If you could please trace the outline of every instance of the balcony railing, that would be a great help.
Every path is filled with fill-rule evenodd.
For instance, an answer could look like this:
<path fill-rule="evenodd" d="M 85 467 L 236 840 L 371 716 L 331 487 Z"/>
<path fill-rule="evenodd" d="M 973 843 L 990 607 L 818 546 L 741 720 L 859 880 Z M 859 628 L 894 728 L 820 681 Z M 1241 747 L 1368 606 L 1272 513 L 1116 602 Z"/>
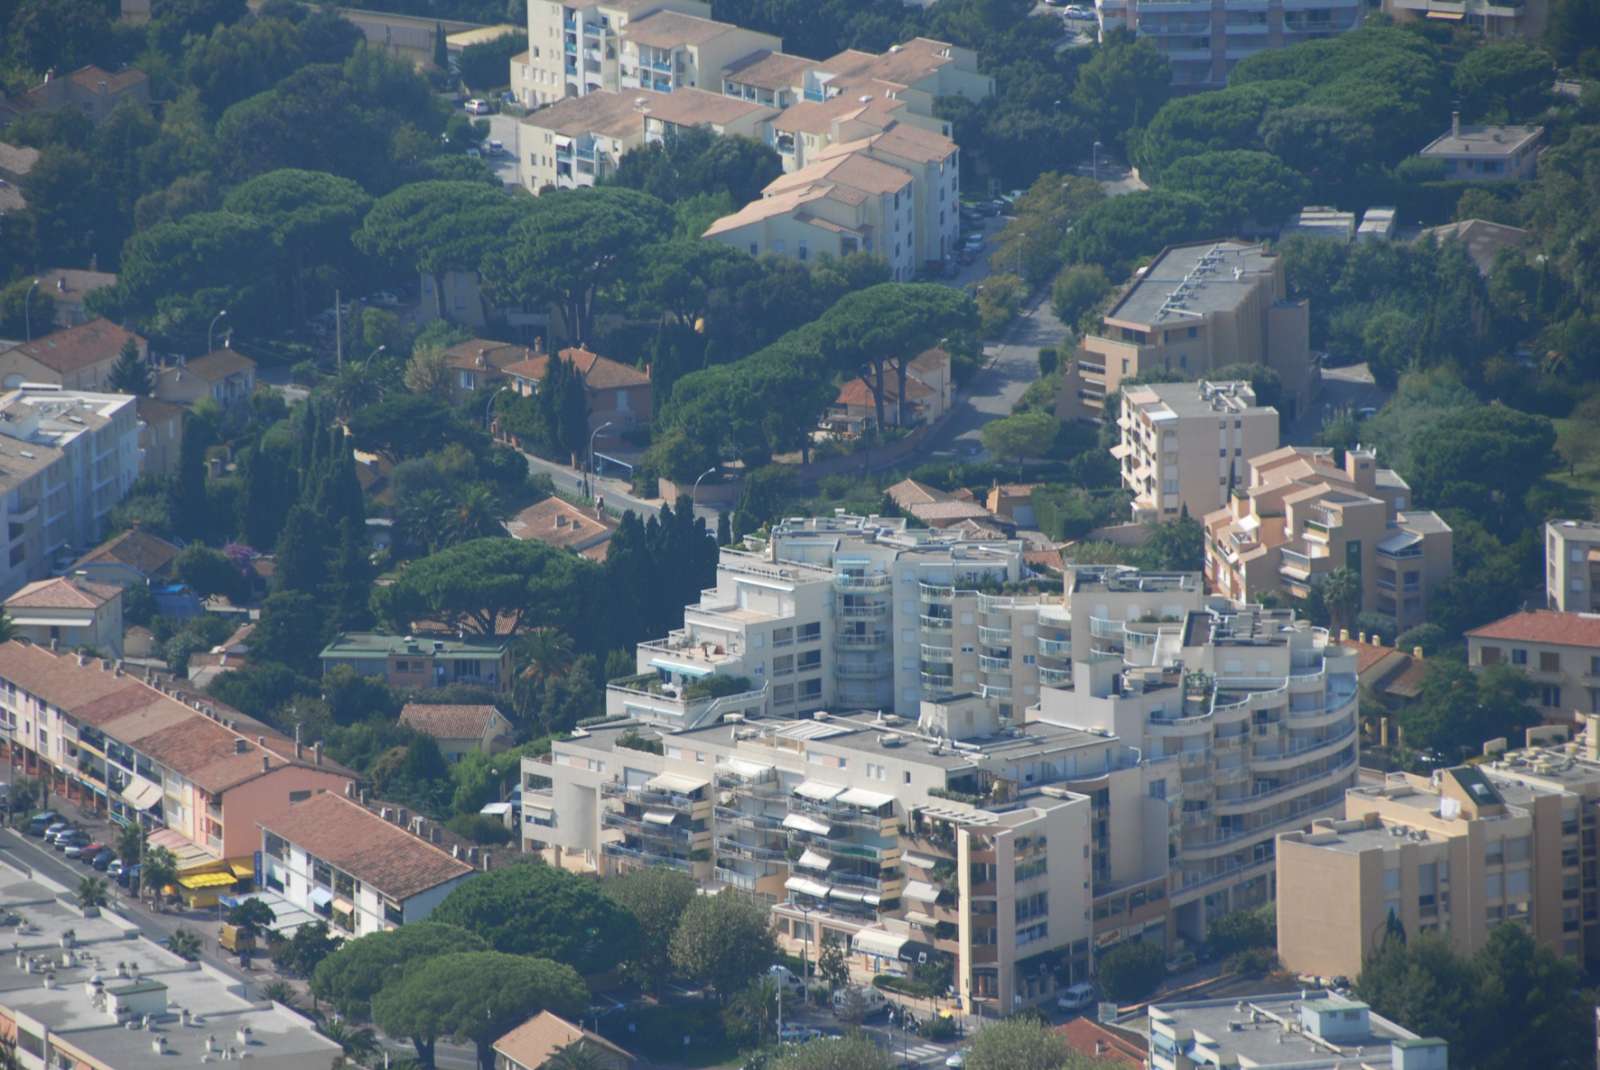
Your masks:
<path fill-rule="evenodd" d="M 920 677 L 923 687 L 936 691 L 949 691 L 953 689 L 954 681 L 952 676 L 921 672 Z"/>
<path fill-rule="evenodd" d="M 886 646 L 890 643 L 890 634 L 885 631 L 878 631 L 859 633 L 841 631 L 835 633 L 835 645 L 842 648 L 859 649 L 874 649 Z"/>
<path fill-rule="evenodd" d="M 886 590 L 892 585 L 892 579 L 888 574 L 876 573 L 859 574 L 842 573 L 835 575 L 834 582 L 835 588 L 850 590 Z"/>
<path fill-rule="evenodd" d="M 1071 670 L 1039 666 L 1038 671 L 1039 682 L 1041 686 L 1045 686 L 1061 688 L 1071 686 L 1072 680 Z"/>
<path fill-rule="evenodd" d="M 952 619 L 947 617 L 920 615 L 919 620 L 922 629 L 949 631 L 952 627 Z"/>
<path fill-rule="evenodd" d="M 980 655 L 978 659 L 980 668 L 986 672 L 1001 672 L 1010 673 L 1012 664 L 1010 657 L 996 657 L 988 655 Z"/>
<path fill-rule="evenodd" d="M 687 872 L 692 872 L 693 864 L 689 859 L 642 849 L 619 843 L 606 843 L 602 848 L 605 854 L 637 861 L 645 864 L 665 866 Z"/>

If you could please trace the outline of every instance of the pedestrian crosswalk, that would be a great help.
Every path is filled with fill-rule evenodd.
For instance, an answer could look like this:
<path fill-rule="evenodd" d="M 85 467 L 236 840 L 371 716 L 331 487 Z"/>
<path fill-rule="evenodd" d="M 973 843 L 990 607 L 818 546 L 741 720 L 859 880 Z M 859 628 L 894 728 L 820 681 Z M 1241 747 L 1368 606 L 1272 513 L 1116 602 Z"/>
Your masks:
<path fill-rule="evenodd" d="M 904 1049 L 907 1060 L 917 1064 L 921 1064 L 938 1062 L 942 1063 L 946 1053 L 944 1049 L 934 1044 L 922 1043 Z"/>

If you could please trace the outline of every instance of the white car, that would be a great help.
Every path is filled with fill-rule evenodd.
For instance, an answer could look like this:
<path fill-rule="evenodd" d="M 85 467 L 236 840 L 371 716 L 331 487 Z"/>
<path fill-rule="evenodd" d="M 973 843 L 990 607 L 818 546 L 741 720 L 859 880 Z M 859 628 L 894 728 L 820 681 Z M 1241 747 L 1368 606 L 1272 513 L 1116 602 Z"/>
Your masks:
<path fill-rule="evenodd" d="M 1071 986 L 1064 990 L 1058 998 L 1057 1005 L 1061 1010 L 1072 1012 L 1080 1012 L 1094 1005 L 1096 998 L 1095 988 L 1091 985 L 1086 983 L 1080 983 Z"/>
<path fill-rule="evenodd" d="M 467 113 L 474 115 L 487 115 L 492 113 L 492 107 L 487 101 L 473 97 L 465 102 L 464 107 Z"/>
<path fill-rule="evenodd" d="M 803 982 L 790 971 L 787 967 L 781 964 L 775 964 L 769 968 L 768 977 L 783 991 L 784 995 L 790 997 L 803 996 L 805 989 Z"/>
<path fill-rule="evenodd" d="M 498 140 L 491 140 L 486 143 L 487 155 L 496 157 L 508 155 L 502 142 Z"/>
<path fill-rule="evenodd" d="M 965 1054 L 964 1050 L 957 1050 L 949 1055 L 946 1059 L 944 1065 L 951 1070 L 963 1070 L 965 1063 Z"/>

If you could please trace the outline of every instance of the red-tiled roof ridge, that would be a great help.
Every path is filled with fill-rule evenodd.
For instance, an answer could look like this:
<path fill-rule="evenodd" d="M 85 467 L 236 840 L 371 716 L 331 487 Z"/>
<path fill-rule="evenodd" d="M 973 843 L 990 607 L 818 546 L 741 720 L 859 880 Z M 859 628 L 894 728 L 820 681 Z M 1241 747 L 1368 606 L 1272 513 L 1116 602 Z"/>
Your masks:
<path fill-rule="evenodd" d="M 1467 637 L 1591 648 L 1600 648 L 1600 615 L 1542 610 L 1528 610 L 1512 614 L 1467 632 Z"/>

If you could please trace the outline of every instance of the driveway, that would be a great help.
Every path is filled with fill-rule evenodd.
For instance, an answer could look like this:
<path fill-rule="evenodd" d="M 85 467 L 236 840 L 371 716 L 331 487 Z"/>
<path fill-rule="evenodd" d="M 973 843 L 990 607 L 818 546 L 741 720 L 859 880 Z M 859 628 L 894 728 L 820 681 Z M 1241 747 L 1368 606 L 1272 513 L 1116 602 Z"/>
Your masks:
<path fill-rule="evenodd" d="M 1324 423 L 1336 413 L 1346 409 L 1355 412 L 1365 408 L 1382 409 L 1392 394 L 1375 382 L 1365 362 L 1339 367 L 1322 369 L 1319 397 L 1287 430 L 1286 437 L 1291 444 L 1314 444 Z"/>
<path fill-rule="evenodd" d="M 518 173 L 520 121 L 516 117 L 500 114 L 487 116 L 490 129 L 488 140 L 500 141 L 505 151 L 505 155 L 485 157 L 485 161 L 495 172 L 504 184 L 512 186 L 520 185 Z"/>

